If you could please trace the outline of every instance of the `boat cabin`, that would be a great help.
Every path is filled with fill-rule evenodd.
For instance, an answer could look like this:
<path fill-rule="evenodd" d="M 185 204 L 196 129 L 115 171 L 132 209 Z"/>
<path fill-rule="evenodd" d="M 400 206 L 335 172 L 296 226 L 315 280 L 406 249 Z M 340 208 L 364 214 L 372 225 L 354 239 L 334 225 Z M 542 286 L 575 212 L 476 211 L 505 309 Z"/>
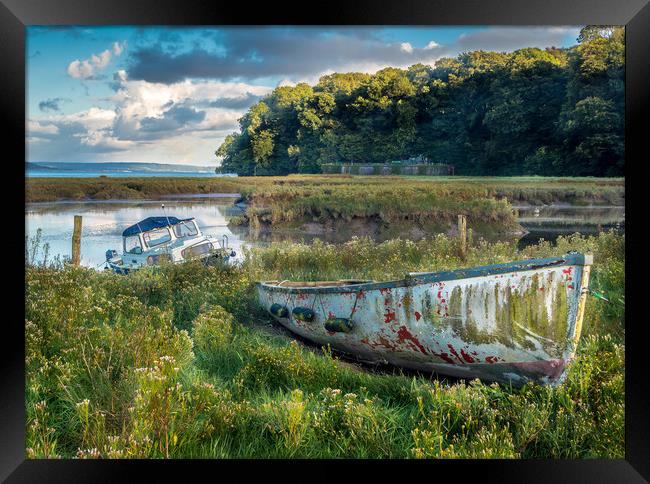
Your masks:
<path fill-rule="evenodd" d="M 117 272 L 124 273 L 131 269 L 136 269 L 145 265 L 156 265 L 164 261 L 169 261 L 174 263 L 196 258 L 201 259 L 208 257 L 221 250 L 226 254 L 227 244 L 227 238 L 224 234 L 224 241 L 212 241 L 210 237 L 203 235 L 194 218 L 181 219 L 171 216 L 149 217 L 125 229 L 122 234 L 123 240 L 123 252 L 120 258 L 115 250 L 106 251 L 106 260 L 109 266 Z M 228 248 L 227 255 L 235 255 Z"/>
<path fill-rule="evenodd" d="M 123 238 L 123 250 L 125 254 L 141 254 L 146 251 L 157 247 L 170 245 L 177 241 L 202 236 L 201 232 L 193 218 L 181 219 L 174 217 L 150 217 L 125 229 L 122 234 Z"/>

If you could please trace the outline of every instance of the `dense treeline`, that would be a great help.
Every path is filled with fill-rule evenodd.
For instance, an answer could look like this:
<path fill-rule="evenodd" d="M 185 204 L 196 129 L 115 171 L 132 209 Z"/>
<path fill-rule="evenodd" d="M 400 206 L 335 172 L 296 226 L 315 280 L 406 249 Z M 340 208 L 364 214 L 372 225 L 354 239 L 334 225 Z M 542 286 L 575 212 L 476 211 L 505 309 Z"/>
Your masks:
<path fill-rule="evenodd" d="M 423 156 L 433 162 L 454 164 L 457 175 L 526 175 L 619 176 L 624 174 L 624 27 L 589 26 L 582 29 L 576 45 L 570 48 L 527 48 L 508 53 L 476 51 L 438 60 L 435 67 L 417 64 L 406 69 L 386 68 L 372 75 L 359 73 L 339 73 L 323 76 L 314 87 L 304 84 L 279 87 L 252 107 L 240 120 L 240 132 L 229 135 L 215 153 L 224 160 L 218 170 L 246 175 L 282 175 L 290 173 L 318 173 L 322 163 L 342 162 L 381 162 Z"/>

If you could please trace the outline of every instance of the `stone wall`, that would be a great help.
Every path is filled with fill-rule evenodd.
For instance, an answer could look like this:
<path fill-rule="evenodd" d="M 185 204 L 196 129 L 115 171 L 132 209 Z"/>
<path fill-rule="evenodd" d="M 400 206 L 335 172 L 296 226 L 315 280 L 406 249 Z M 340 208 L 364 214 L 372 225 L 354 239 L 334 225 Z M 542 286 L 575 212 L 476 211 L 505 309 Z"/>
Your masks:
<path fill-rule="evenodd" d="M 322 172 L 325 174 L 341 174 L 364 175 L 399 175 L 422 176 L 439 176 L 454 175 L 454 165 L 440 164 L 392 164 L 388 163 L 384 164 L 380 163 L 354 164 L 331 163 L 322 165 Z"/>

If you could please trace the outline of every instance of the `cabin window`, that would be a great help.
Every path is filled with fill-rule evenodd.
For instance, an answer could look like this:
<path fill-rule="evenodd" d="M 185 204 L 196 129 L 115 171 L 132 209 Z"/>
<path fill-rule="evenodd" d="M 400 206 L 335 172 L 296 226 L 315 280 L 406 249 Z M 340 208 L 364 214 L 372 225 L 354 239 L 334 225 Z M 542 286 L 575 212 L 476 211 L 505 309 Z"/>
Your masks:
<path fill-rule="evenodd" d="M 142 248 L 139 236 L 135 235 L 136 236 L 128 236 L 124 238 L 124 252 L 132 254 L 142 254 Z"/>
<path fill-rule="evenodd" d="M 181 252 L 182 258 L 189 259 L 193 257 L 199 257 L 205 254 L 207 254 L 213 249 L 213 245 L 209 242 L 205 242 L 185 249 Z"/>
<path fill-rule="evenodd" d="M 171 234 L 167 228 L 160 228 L 158 229 L 154 229 L 150 231 L 143 234 L 144 239 L 148 247 L 153 247 L 162 244 L 171 240 Z"/>
<path fill-rule="evenodd" d="M 174 226 L 174 231 L 177 238 L 180 238 L 190 236 L 195 236 L 198 234 L 198 230 L 194 222 L 190 221 L 191 222 L 182 222 Z"/>

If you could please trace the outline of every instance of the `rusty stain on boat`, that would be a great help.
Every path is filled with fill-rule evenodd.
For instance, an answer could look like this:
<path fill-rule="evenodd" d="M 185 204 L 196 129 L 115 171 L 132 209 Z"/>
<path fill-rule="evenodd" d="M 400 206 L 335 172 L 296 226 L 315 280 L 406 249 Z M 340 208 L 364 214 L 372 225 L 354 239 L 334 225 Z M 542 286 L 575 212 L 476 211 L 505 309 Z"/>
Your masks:
<path fill-rule="evenodd" d="M 527 381 L 555 384 L 563 379 L 567 363 L 572 359 L 581 331 L 592 256 L 574 253 L 558 258 L 538 259 L 438 273 L 410 273 L 402 280 L 379 283 L 370 281 L 282 282 L 258 282 L 259 301 L 266 308 L 287 307 L 287 312 L 270 311 L 278 321 L 292 331 L 319 344 L 329 344 L 338 350 L 356 355 L 365 360 L 386 361 L 400 366 L 462 377 L 523 384 Z M 293 316 L 295 308 L 307 306 L 314 302 L 312 320 L 307 326 Z M 349 320 L 352 326 L 348 331 L 332 332 L 331 322 L 334 318 Z"/>

